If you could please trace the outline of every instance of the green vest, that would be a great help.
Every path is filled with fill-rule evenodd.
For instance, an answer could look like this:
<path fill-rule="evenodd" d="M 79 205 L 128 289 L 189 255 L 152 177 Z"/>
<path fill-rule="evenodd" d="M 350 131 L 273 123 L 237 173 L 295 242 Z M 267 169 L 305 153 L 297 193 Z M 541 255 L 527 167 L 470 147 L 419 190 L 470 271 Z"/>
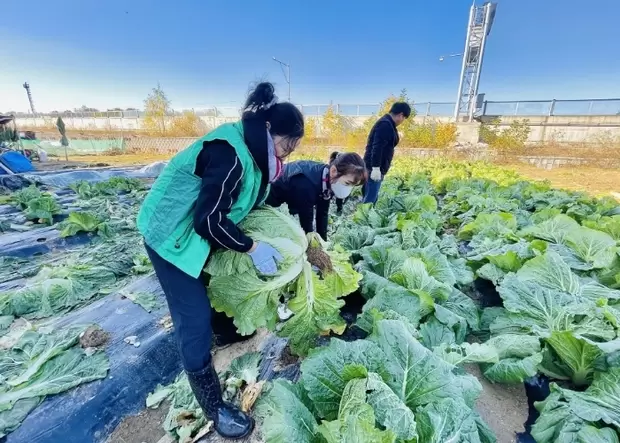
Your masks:
<path fill-rule="evenodd" d="M 144 237 L 145 243 L 164 259 L 192 277 L 199 277 L 209 255 L 210 244 L 193 230 L 194 207 L 201 187 L 201 178 L 195 174 L 196 161 L 205 141 L 222 140 L 228 142 L 235 150 L 243 169 L 240 194 L 232 206 L 228 218 L 237 224 L 246 217 L 257 201 L 262 175 L 251 154 L 244 140 L 242 122 L 223 124 L 196 141 L 173 157 L 157 179 L 144 201 L 137 218 L 137 228 Z"/>

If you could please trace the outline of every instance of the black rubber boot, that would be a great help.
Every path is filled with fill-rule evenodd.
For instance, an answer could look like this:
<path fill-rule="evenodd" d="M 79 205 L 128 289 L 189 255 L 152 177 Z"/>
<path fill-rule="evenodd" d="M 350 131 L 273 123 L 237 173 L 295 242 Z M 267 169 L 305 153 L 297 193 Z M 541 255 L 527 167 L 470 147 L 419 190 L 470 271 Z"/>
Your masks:
<path fill-rule="evenodd" d="M 224 438 L 233 439 L 239 439 L 247 437 L 252 431 L 254 427 L 254 422 L 252 418 L 233 405 L 223 401 L 221 392 L 221 388 L 218 376 L 211 363 L 209 366 L 203 370 L 198 372 L 187 372 L 188 379 L 193 392 L 199 404 L 205 413 L 214 423 L 215 430 Z"/>

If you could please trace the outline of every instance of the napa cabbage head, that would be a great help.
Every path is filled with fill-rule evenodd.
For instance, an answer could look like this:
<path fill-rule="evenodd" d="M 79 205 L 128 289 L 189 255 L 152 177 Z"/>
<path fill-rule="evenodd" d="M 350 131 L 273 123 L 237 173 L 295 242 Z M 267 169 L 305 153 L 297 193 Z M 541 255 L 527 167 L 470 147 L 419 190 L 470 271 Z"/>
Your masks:
<path fill-rule="evenodd" d="M 272 276 L 263 276 L 257 272 L 248 254 L 227 250 L 218 250 L 211 257 L 205 270 L 210 277 L 208 285 L 209 297 L 214 308 L 233 318 L 239 333 L 246 335 L 253 333 L 257 328 L 264 327 L 274 328 L 277 320 L 277 307 L 280 297 L 299 276 L 304 268 L 306 250 L 308 246 L 308 241 L 305 233 L 297 221 L 284 211 L 268 207 L 264 207 L 251 212 L 239 226 L 244 233 L 255 241 L 267 243 L 279 251 L 283 258 L 282 262 L 278 263 L 278 272 Z"/>

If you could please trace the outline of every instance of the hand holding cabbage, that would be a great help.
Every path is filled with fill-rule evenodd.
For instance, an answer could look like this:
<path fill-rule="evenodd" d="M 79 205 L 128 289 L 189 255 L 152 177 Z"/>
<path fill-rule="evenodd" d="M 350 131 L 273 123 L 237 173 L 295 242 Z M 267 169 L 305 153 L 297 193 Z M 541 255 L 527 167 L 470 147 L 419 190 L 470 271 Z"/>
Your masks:
<path fill-rule="evenodd" d="M 277 308 L 282 299 L 294 314 L 279 331 L 279 335 L 289 337 L 292 352 L 304 355 L 312 346 L 312 341 L 319 335 L 332 332 L 343 333 L 346 325 L 340 316 L 339 309 L 344 303 L 340 298 L 355 291 L 361 278 L 349 262 L 349 255 L 342 250 L 326 251 L 331 265 L 321 269 L 321 276 L 312 270 L 312 265 L 308 260 L 308 254 L 315 254 L 318 247 L 323 253 L 324 245 L 315 234 L 306 235 L 296 220 L 284 212 L 265 206 L 250 213 L 240 225 L 241 229 L 257 243 L 263 243 L 275 249 L 282 257 L 273 276 L 267 276 L 257 270 L 250 255 L 227 250 L 219 250 L 211 257 L 204 271 L 210 275 L 209 294 L 212 305 L 216 310 L 234 318 L 234 322 L 240 334 L 247 336 L 263 326 L 275 331 L 278 319 Z"/>

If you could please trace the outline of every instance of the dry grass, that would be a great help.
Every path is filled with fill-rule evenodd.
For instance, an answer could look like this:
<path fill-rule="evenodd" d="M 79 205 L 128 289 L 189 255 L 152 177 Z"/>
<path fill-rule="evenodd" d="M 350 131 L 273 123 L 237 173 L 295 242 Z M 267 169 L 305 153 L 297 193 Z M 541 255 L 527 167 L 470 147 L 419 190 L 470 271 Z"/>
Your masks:
<path fill-rule="evenodd" d="M 169 154 L 123 154 L 121 155 L 96 155 L 74 156 L 69 156 L 69 161 L 85 164 L 93 164 L 104 163 L 113 166 L 120 166 L 143 165 L 149 164 L 158 161 L 167 161 L 172 156 Z"/>
<path fill-rule="evenodd" d="M 554 187 L 580 191 L 599 196 L 608 196 L 612 193 L 620 193 L 620 170 L 614 169 L 582 166 L 557 168 L 547 170 L 523 163 L 513 163 L 506 166 L 517 171 L 525 177 L 532 180 L 548 180 Z M 166 154 L 129 154 L 125 155 L 111 155 L 73 156 L 69 157 L 70 161 L 82 164 L 106 164 L 112 166 L 135 165 L 142 165 L 154 162 L 167 160 L 172 155 Z M 316 152 L 306 154 L 324 154 Z"/>
<path fill-rule="evenodd" d="M 620 170 L 614 169 L 590 167 L 585 166 L 556 168 L 549 170 L 542 169 L 531 165 L 518 163 L 510 165 L 511 168 L 516 170 L 525 177 L 532 180 L 548 180 L 555 187 L 559 188 L 586 192 L 592 195 L 601 196 L 609 196 L 613 193 L 620 193 Z"/>

